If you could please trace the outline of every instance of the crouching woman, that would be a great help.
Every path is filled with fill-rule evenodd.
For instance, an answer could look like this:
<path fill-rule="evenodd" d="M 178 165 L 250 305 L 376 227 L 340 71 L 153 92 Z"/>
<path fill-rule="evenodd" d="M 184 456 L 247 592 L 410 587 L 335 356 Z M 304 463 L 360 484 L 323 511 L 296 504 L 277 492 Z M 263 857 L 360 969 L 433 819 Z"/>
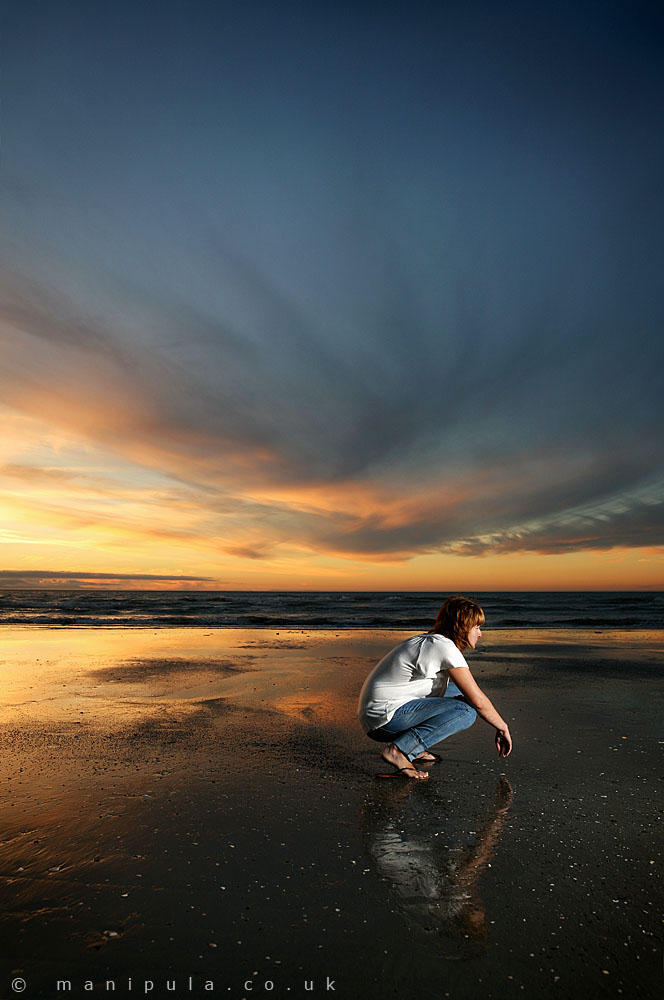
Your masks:
<path fill-rule="evenodd" d="M 478 605 L 464 597 L 450 596 L 443 603 L 432 630 L 409 638 L 395 647 L 383 657 L 365 681 L 359 697 L 358 718 L 369 738 L 386 744 L 381 753 L 383 760 L 395 767 L 406 778 L 415 780 L 428 779 L 428 772 L 415 768 L 415 762 L 429 762 L 437 760 L 428 749 L 446 738 L 472 725 L 478 715 L 495 728 L 495 742 L 499 756 L 507 757 L 513 747 L 508 726 L 474 679 L 463 654 L 468 648 L 474 650 L 481 636 L 484 613 Z"/>

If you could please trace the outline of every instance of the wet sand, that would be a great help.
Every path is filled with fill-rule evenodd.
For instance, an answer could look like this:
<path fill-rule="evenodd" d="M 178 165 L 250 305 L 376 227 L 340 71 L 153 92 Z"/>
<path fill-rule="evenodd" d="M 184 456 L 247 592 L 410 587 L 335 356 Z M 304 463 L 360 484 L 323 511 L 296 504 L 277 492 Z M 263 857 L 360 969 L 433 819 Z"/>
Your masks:
<path fill-rule="evenodd" d="M 505 632 L 489 634 L 470 659 L 475 675 L 512 727 L 516 750 L 506 761 L 496 757 L 490 727 L 480 722 L 442 744 L 428 782 L 375 779 L 386 768 L 354 719 L 357 692 L 368 670 L 404 633 L 162 629 L 3 628 L 0 670 L 2 941 L 0 995 L 38 997 L 65 995 L 57 980 L 71 981 L 69 995 L 278 997 L 331 996 L 378 998 L 659 997 L 662 963 L 660 942 L 661 790 L 656 755 L 662 744 L 662 633 Z"/>

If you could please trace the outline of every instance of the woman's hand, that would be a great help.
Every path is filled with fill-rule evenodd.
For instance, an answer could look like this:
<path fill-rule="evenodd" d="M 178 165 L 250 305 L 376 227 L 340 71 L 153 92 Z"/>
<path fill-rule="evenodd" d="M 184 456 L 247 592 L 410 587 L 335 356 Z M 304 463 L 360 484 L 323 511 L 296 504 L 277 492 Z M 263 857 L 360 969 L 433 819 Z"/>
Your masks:
<path fill-rule="evenodd" d="M 496 729 L 495 736 L 495 742 L 499 756 L 503 757 L 507 757 L 510 753 L 512 749 L 512 740 L 509 730 L 506 726 L 505 728 Z"/>

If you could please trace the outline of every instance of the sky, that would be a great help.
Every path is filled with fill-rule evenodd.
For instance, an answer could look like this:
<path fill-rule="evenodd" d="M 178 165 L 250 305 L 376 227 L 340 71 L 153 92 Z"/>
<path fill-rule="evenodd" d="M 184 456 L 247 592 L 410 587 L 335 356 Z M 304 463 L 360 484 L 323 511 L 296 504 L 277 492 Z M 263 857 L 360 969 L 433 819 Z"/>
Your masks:
<path fill-rule="evenodd" d="M 661 7 L 648 2 L 376 2 L 226 2 L 9 0 L 3 19 L 2 202 L 0 302 L 0 586 L 381 590 L 664 589 L 664 463 L 662 402 L 664 69 Z"/>

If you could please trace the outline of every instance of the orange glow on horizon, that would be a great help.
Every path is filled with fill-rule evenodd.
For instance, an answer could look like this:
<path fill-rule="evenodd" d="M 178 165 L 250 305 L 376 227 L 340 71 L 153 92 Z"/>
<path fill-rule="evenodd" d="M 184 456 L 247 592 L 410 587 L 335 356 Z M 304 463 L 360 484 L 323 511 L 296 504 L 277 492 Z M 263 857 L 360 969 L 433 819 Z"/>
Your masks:
<path fill-rule="evenodd" d="M 384 483 L 299 484 L 274 488 L 223 490 L 170 475 L 158 464 L 137 464 L 120 455 L 102 451 L 69 430 L 60 431 L 38 419 L 3 409 L 6 431 L 0 456 L 0 540 L 4 544 L 1 569 L 13 575 L 0 580 L 0 588 L 15 585 L 10 580 L 28 571 L 38 571 L 57 584 L 58 572 L 75 574 L 79 586 L 150 589 L 499 591 L 504 590 L 619 590 L 664 589 L 662 547 L 594 549 L 561 553 L 505 552 L 482 555 L 434 551 L 356 551 L 363 531 L 387 532 L 410 527 L 456 517 L 484 476 L 468 474 L 461 482 L 424 487 L 408 496 Z M 107 580 L 87 574 L 110 574 Z"/>

